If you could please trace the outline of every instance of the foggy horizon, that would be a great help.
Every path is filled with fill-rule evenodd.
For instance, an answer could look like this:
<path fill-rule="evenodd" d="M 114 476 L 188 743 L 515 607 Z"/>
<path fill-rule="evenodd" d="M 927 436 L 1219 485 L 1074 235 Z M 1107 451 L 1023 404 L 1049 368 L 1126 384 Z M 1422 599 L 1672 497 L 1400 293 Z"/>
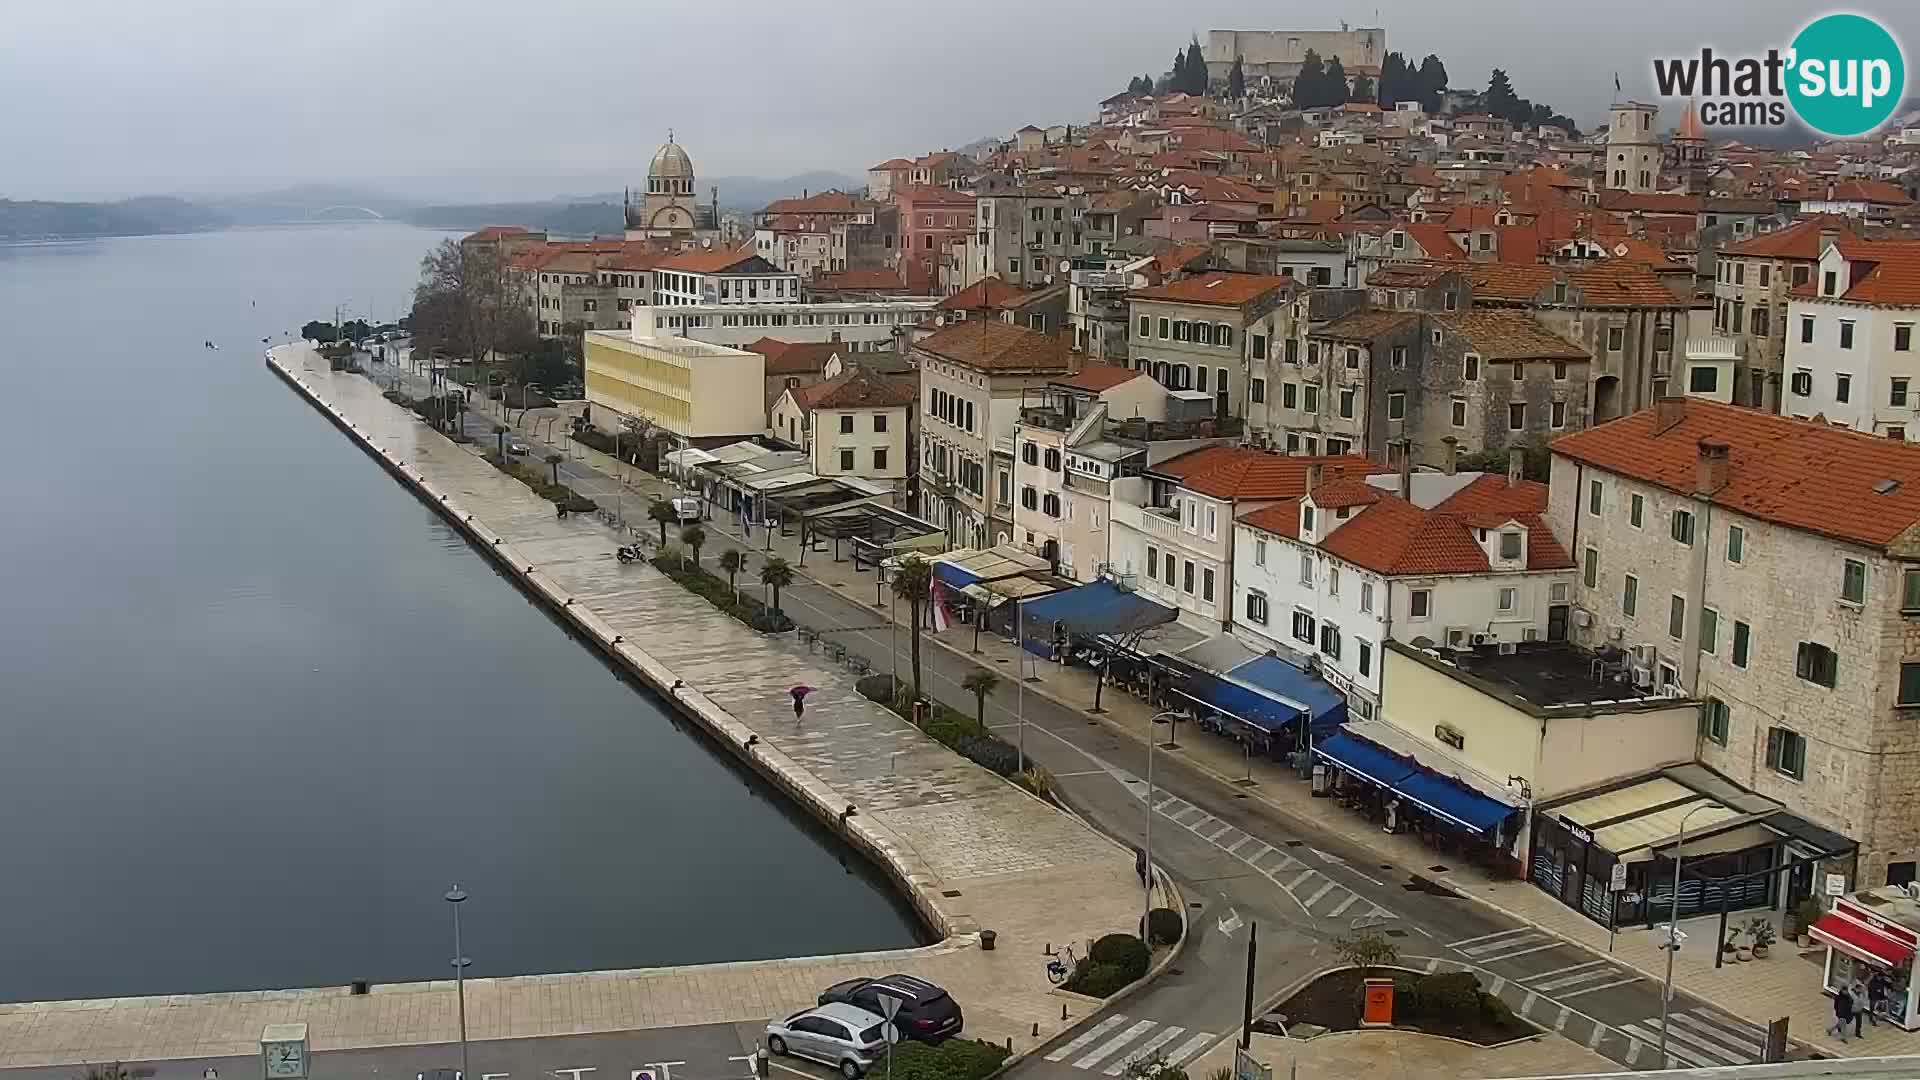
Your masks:
<path fill-rule="evenodd" d="M 1498 0 L 1464 13 L 1400 0 L 1293 13 L 1251 0 L 1133 9 L 1069 0 L 1046 6 L 982 0 L 961 19 L 922 16 L 915 7 L 849 0 L 828 15 L 750 0 L 722 0 L 693 11 L 648 9 L 597 0 L 557 0 L 543 8 L 531 39 L 525 6 L 475 0 L 451 15 L 417 0 L 344 0 L 325 10 L 230 0 L 180 0 L 163 8 L 116 0 L 20 0 L 0 49 L 0 95 L 34 104 L 0 117 L 0 144 L 8 148 L 0 199 L 98 200 L 144 195 L 220 196 L 330 183 L 421 201 L 506 201 L 602 193 L 638 183 L 670 128 L 691 157 L 701 181 L 730 176 L 776 179 L 824 170 L 860 180 L 871 163 L 1009 135 L 1024 124 L 1082 124 L 1133 76 L 1166 71 L 1176 48 L 1210 29 L 1336 29 L 1341 22 L 1386 28 L 1386 46 L 1411 58 L 1439 54 L 1455 87 L 1482 89 L 1493 66 L 1507 71 L 1518 94 L 1572 116 L 1586 130 L 1603 121 L 1617 71 L 1625 97 L 1651 96 L 1651 56 L 1778 46 L 1822 7 L 1776 0 L 1668 5 L 1628 0 L 1590 9 L 1590 24 L 1571 24 L 1565 9 Z M 1920 26 L 1920 14 L 1885 3 L 1857 7 L 1908 40 Z M 1678 110 L 1663 109 L 1659 125 L 1671 128 Z"/>

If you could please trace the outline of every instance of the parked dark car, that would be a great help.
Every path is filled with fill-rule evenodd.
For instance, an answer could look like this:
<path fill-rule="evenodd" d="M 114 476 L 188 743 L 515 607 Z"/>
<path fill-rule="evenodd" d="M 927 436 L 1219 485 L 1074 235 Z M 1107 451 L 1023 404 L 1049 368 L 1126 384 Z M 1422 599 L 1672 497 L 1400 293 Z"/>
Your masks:
<path fill-rule="evenodd" d="M 837 1002 L 851 1004 L 883 1016 L 885 1012 L 880 998 L 883 994 L 904 1000 L 894 1020 L 903 1037 L 931 1043 L 935 1043 L 960 1034 L 964 1023 L 961 1008 L 942 987 L 917 977 L 904 974 L 894 974 L 875 979 L 854 979 L 835 984 L 821 993 L 818 1000 L 821 1005 Z"/>

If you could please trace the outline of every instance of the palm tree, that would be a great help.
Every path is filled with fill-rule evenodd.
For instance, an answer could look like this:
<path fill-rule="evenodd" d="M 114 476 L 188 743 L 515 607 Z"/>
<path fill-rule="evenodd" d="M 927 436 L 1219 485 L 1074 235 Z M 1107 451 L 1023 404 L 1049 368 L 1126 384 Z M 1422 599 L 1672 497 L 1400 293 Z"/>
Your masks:
<path fill-rule="evenodd" d="M 696 523 L 685 527 L 682 531 L 680 537 L 682 543 L 692 550 L 694 566 L 699 567 L 701 549 L 706 539 L 706 534 L 703 528 Z"/>
<path fill-rule="evenodd" d="M 736 579 L 737 574 L 746 567 L 746 556 L 737 549 L 728 549 L 719 557 L 719 566 L 727 575 L 729 588 L 734 594 L 735 604 L 739 601 Z"/>
<path fill-rule="evenodd" d="M 782 589 L 791 585 L 794 579 L 794 573 L 791 567 L 783 557 L 770 555 L 763 562 L 759 575 L 761 582 L 772 590 L 772 605 L 776 613 L 780 613 L 780 593 Z"/>
<path fill-rule="evenodd" d="M 545 461 L 550 467 L 552 471 L 552 482 L 555 487 L 560 486 L 558 471 L 559 466 L 565 459 L 564 455 L 557 453 L 551 453 L 546 456 Z"/>
<path fill-rule="evenodd" d="M 676 524 L 679 519 L 677 512 L 669 501 L 655 498 L 650 504 L 647 510 L 647 517 L 657 523 L 660 533 L 660 546 L 664 549 L 667 543 L 666 528 L 671 524 Z"/>
<path fill-rule="evenodd" d="M 986 700 L 1000 684 L 1000 678 L 993 672 L 982 669 L 973 672 L 962 680 L 961 687 L 975 696 L 977 705 L 976 718 L 982 729 L 986 728 L 984 714 Z"/>
<path fill-rule="evenodd" d="M 903 559 L 894 572 L 892 587 L 894 595 L 909 604 L 912 619 L 910 643 L 911 669 L 913 686 L 916 697 L 920 695 L 922 682 L 921 647 L 921 614 L 930 594 L 932 575 L 930 564 L 920 555 L 910 555 Z"/>

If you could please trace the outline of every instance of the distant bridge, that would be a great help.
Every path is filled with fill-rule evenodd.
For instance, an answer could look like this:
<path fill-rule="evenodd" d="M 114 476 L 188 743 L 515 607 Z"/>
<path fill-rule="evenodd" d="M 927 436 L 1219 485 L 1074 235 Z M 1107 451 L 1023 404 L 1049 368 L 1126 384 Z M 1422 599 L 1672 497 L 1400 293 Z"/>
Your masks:
<path fill-rule="evenodd" d="M 323 218 L 330 214 L 351 212 L 365 217 L 370 220 L 385 220 L 384 215 L 370 208 L 355 206 L 335 205 L 308 212 L 307 216 L 310 220 Z"/>

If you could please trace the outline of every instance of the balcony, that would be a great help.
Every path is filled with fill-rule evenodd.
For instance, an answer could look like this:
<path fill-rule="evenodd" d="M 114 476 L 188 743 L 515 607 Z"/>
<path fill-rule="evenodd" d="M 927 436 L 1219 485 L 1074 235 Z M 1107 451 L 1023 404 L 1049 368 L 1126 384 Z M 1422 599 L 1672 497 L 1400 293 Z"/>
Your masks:
<path fill-rule="evenodd" d="M 1073 419 L 1061 410 L 1043 407 L 1023 407 L 1020 412 L 1020 421 L 1022 426 L 1062 432 L 1069 430 L 1073 424 Z"/>

